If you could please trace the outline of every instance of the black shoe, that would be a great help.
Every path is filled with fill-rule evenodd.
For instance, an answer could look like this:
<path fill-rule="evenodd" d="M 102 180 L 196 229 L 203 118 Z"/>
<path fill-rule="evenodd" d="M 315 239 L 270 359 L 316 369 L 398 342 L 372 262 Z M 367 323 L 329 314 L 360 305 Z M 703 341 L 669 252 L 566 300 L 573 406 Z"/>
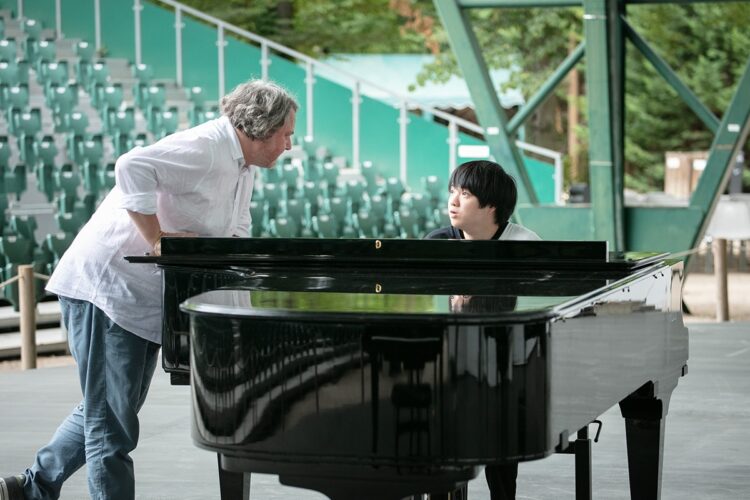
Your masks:
<path fill-rule="evenodd" d="M 23 490 L 23 486 L 25 482 L 25 475 L 17 475 L 4 478 L 0 478 L 0 500 L 25 500 L 25 496 Z"/>

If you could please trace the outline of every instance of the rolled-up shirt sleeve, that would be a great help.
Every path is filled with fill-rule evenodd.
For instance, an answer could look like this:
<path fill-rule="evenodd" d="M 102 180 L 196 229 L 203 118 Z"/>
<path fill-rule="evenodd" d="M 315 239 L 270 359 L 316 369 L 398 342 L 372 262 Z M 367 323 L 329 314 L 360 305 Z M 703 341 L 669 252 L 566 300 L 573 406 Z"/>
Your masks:
<path fill-rule="evenodd" d="M 169 148 L 161 147 L 159 143 L 143 148 L 136 148 L 118 159 L 115 166 L 115 174 L 116 184 L 121 192 L 119 207 L 142 214 L 155 214 L 157 210 L 157 192 L 179 193 L 195 190 L 202 180 L 211 170 L 213 162 L 213 149 L 203 141 L 173 145 Z"/>

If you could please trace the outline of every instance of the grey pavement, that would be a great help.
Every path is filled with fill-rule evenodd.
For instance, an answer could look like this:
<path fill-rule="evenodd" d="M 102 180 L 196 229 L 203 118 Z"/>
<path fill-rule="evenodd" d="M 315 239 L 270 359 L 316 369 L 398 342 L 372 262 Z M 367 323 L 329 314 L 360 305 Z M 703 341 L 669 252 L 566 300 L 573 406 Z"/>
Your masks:
<path fill-rule="evenodd" d="M 690 323 L 690 348 L 689 373 L 680 382 L 673 396 L 667 421 L 662 499 L 750 499 L 750 328 L 750 322 L 722 323 Z M 142 424 L 140 445 L 133 455 L 136 466 L 137 498 L 143 500 L 210 499 L 219 498 L 215 455 L 195 447 L 191 442 L 189 426 L 189 387 L 170 387 L 168 377 L 158 369 L 149 398 L 141 413 Z M 0 372 L 0 475 L 18 473 L 30 464 L 36 449 L 46 443 L 57 425 L 78 400 L 80 394 L 73 365 L 25 372 L 12 371 Z M 623 420 L 615 406 L 601 417 L 604 424 L 599 443 L 593 445 L 593 487 L 594 499 L 629 499 Z M 542 460 L 520 464 L 518 499 L 575 499 L 573 456 L 555 455 Z M 324 499 L 319 493 L 281 486 L 275 476 L 253 475 L 250 499 Z M 62 500 L 88 498 L 84 470 L 71 477 L 63 489 Z M 469 486 L 470 500 L 490 500 L 482 475 Z"/>

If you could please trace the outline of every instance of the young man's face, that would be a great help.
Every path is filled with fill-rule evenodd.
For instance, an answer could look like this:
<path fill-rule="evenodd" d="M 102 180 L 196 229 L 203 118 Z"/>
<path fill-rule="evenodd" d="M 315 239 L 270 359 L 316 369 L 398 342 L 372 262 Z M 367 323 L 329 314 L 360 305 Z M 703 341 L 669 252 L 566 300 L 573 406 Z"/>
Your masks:
<path fill-rule="evenodd" d="M 272 168 L 279 156 L 285 151 L 291 149 L 291 137 L 294 132 L 296 116 L 295 110 L 291 110 L 284 124 L 272 135 L 268 138 L 261 141 L 261 146 L 254 163 L 258 166 Z"/>
<path fill-rule="evenodd" d="M 457 186 L 450 186 L 448 205 L 450 219 L 453 226 L 465 232 L 473 233 L 479 229 L 495 224 L 495 207 L 488 205 L 484 207 L 480 207 L 480 203 L 477 197 L 467 189 Z"/>

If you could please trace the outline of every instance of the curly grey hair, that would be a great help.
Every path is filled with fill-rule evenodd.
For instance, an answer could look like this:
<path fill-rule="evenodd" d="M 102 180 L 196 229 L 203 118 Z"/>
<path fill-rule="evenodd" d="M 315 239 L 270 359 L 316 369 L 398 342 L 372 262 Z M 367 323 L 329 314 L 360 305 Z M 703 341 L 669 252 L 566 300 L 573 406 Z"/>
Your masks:
<path fill-rule="evenodd" d="M 298 110 L 298 105 L 290 93 L 277 84 L 261 80 L 251 80 L 237 86 L 233 91 L 222 98 L 220 103 L 222 113 L 228 117 L 232 125 L 254 140 L 264 140 L 274 134 L 285 122 L 290 112 Z"/>

